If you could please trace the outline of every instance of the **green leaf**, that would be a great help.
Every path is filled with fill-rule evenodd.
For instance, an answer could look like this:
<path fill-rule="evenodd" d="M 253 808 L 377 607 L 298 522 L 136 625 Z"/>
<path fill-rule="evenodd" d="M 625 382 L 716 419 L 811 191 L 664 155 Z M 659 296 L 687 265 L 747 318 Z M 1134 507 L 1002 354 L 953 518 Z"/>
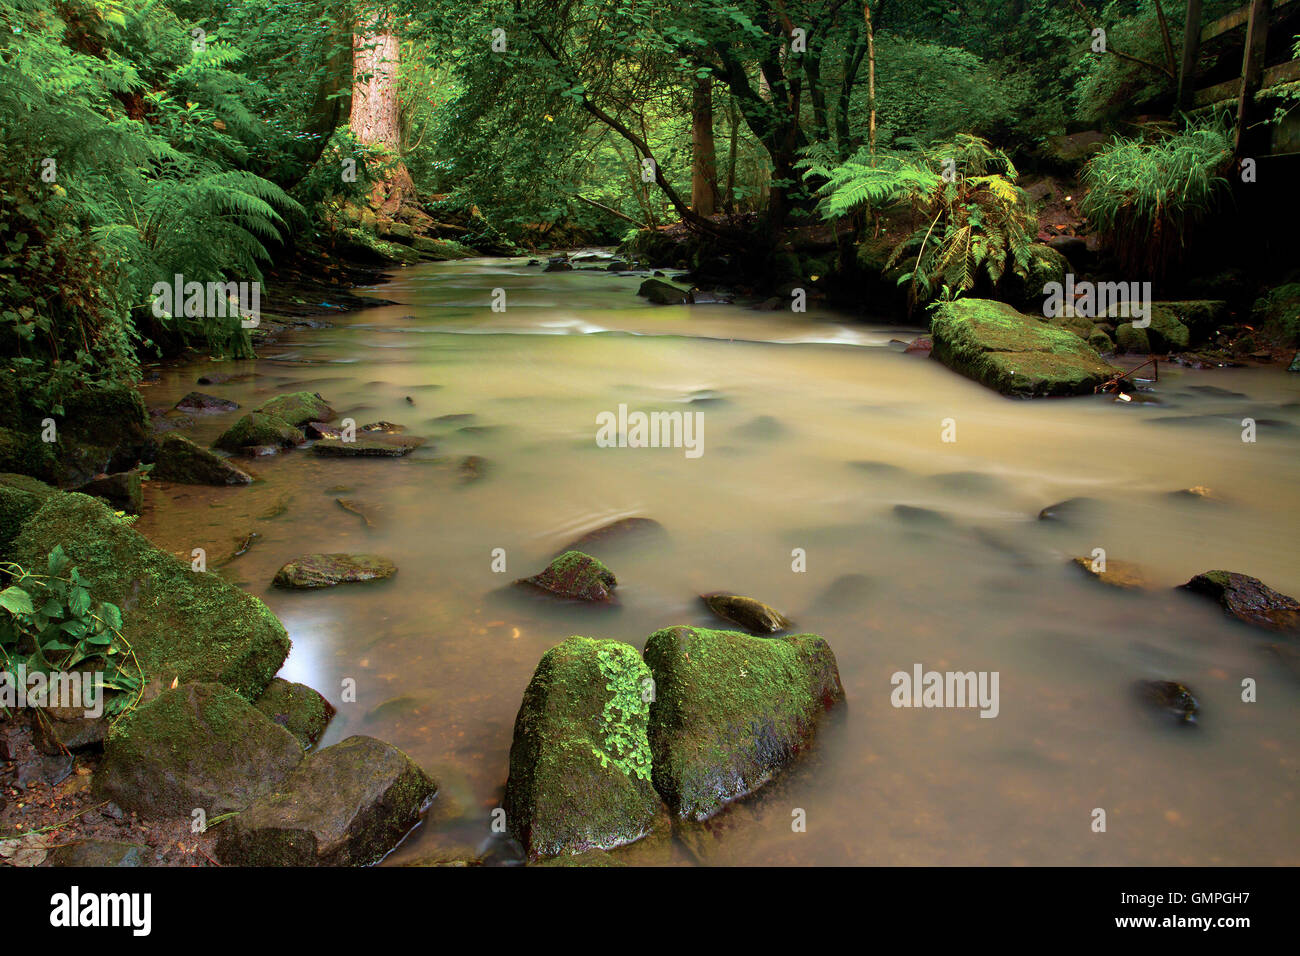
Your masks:
<path fill-rule="evenodd" d="M 0 592 L 0 606 L 14 614 L 22 614 L 29 615 L 35 612 L 31 597 L 28 592 L 16 586 L 11 586 Z"/>

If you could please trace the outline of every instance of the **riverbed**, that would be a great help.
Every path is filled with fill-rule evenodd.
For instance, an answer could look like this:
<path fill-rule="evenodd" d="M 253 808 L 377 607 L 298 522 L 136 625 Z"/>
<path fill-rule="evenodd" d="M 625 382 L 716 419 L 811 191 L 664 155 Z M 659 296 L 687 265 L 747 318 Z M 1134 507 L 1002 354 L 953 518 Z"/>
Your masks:
<path fill-rule="evenodd" d="M 240 413 L 202 416 L 184 434 L 208 444 L 239 415 L 282 391 L 319 391 L 343 419 L 396 422 L 428 442 L 404 459 L 324 460 L 303 449 L 247 463 L 258 483 L 230 489 L 148 483 L 140 531 L 179 556 L 203 547 L 212 568 L 264 600 L 286 625 L 294 647 L 281 676 L 316 687 L 339 708 L 322 744 L 364 732 L 402 747 L 443 784 L 428 821 L 385 861 L 392 866 L 471 850 L 510 859 L 490 827 L 505 784 L 514 715 L 533 669 L 546 649 L 573 633 L 642 645 L 654 630 L 679 623 L 718 626 L 697 595 L 720 589 L 761 599 L 831 643 L 847 697 L 800 765 L 723 826 L 706 862 L 745 864 L 1171 865 L 1300 863 L 1298 677 L 1266 650 L 1276 639 L 1226 619 L 1215 605 L 1173 588 L 1217 567 L 1252 574 L 1283 593 L 1300 594 L 1299 378 L 1280 369 L 1162 370 L 1148 403 L 1108 398 L 1010 401 L 902 347 L 920 332 L 826 311 L 764 312 L 732 305 L 654 307 L 634 295 L 641 277 L 590 271 L 545 274 L 521 260 L 479 260 L 405 268 L 374 293 L 400 303 L 331 318 L 332 327 L 288 332 L 253 361 L 167 367 L 144 394 L 150 406 L 169 406 L 194 388 L 241 403 Z M 509 587 L 583 533 L 628 515 L 655 518 L 666 531 L 599 552 L 620 580 L 614 608 L 554 603 Z M 270 587 L 277 568 L 299 554 L 322 551 L 376 551 L 400 567 L 392 579 L 301 594 Z M 891 675 L 924 670 L 998 672 L 998 716 L 968 708 L 895 708 Z M 700 455 L 682 447 L 600 447 L 597 417 L 628 411 L 699 413 Z M 1178 679 L 1197 693 L 1202 711 L 1194 727 L 1143 707 L 1131 690 L 1137 679 Z M 1097 550 L 1144 567 L 1154 587 L 1136 594 L 1102 586 L 1069 562 Z M 1047 505 L 1085 498 L 1056 521 L 1037 518 Z M 1243 679 L 1257 682 L 1257 701 L 1242 701 Z M 701 862 L 683 846 L 674 847 L 675 863 Z M 234 376 L 224 384 L 196 385 L 203 374 Z M 1256 442 L 1242 441 L 1244 418 L 1255 420 Z M 474 478 L 462 462 L 481 458 Z"/>

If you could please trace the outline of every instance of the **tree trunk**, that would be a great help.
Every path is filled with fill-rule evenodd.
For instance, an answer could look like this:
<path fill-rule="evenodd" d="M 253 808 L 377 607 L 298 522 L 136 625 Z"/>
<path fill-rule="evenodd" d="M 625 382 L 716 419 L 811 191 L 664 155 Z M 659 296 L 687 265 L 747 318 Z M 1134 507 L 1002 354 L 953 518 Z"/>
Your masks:
<path fill-rule="evenodd" d="M 350 124 L 353 133 L 362 144 L 379 148 L 392 163 L 382 180 L 376 182 L 371 195 L 371 205 L 378 211 L 391 216 L 398 211 L 404 201 L 414 200 L 414 184 L 401 158 L 400 121 L 396 77 L 400 56 L 399 40 L 384 21 L 378 19 L 353 35 L 353 82 Z"/>
<path fill-rule="evenodd" d="M 697 214 L 706 217 L 712 216 L 716 208 L 716 163 L 713 121 L 712 80 L 706 77 L 697 80 L 692 99 L 692 140 L 693 154 L 692 177 L 692 207 Z"/>

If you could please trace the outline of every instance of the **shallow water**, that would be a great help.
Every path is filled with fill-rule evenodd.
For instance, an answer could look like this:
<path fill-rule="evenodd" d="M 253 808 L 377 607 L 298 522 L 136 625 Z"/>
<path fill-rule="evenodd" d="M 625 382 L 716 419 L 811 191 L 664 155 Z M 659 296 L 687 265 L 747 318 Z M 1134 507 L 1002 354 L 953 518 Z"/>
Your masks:
<path fill-rule="evenodd" d="M 323 743 L 366 732 L 402 747 L 443 782 L 431 819 L 388 859 L 396 864 L 488 843 L 491 811 L 500 804 L 515 712 L 538 657 L 569 634 L 621 639 L 640 647 L 653 630 L 678 623 L 715 624 L 695 595 L 725 589 L 763 599 L 832 645 L 848 699 L 801 767 L 733 816 L 708 857 L 713 862 L 789 864 L 1294 864 L 1299 861 L 1297 678 L 1263 650 L 1271 638 L 1227 620 L 1215 606 L 1171 589 L 1199 572 L 1220 567 L 1253 574 L 1284 593 L 1300 594 L 1298 473 L 1300 378 L 1277 370 L 1161 371 L 1156 404 L 1123 405 L 1106 398 L 1009 401 L 897 346 L 915 333 L 826 313 L 765 313 L 727 306 L 656 308 L 633 295 L 640 279 L 593 272 L 546 274 L 514 260 L 479 260 L 404 269 L 377 293 L 402 303 L 337 318 L 332 329 L 296 332 L 263 349 L 260 361 L 165 369 L 145 401 L 168 406 L 194 388 L 253 406 L 284 390 L 319 390 L 343 417 L 398 422 L 430 442 L 401 460 L 321 460 L 302 450 L 249 464 L 261 481 L 241 490 L 150 484 L 140 530 L 178 554 L 202 546 L 216 565 L 254 531 L 254 544 L 220 571 L 268 603 L 295 642 L 282 676 L 317 687 L 340 708 Z M 557 605 L 506 589 L 583 532 L 630 514 L 658 519 L 667 535 L 599 552 L 619 577 L 617 608 Z M 970 709 L 894 709 L 890 675 L 924 669 L 999 672 L 1000 713 L 992 720 Z M 597 448 L 596 415 L 627 407 L 703 413 L 703 454 L 691 459 L 683 448 Z M 273 573 L 294 555 L 316 551 L 376 551 L 400 566 L 392 580 L 304 594 L 270 588 Z M 1130 685 L 1140 677 L 1182 680 L 1200 697 L 1200 725 L 1188 728 L 1136 704 Z M 1136 596 L 1090 582 L 1068 559 L 1097 549 L 1144 566 L 1158 587 Z M 1069 522 L 1036 521 L 1040 508 L 1080 495 L 1094 500 Z M 210 442 L 236 415 L 201 416 L 190 437 Z M 457 464 L 468 454 L 487 459 L 483 480 L 463 482 Z M 197 387 L 197 375 L 248 372 L 246 380 Z M 1258 681 L 1258 702 L 1240 702 L 1244 677 Z M 1258 420 L 1258 442 L 1242 442 L 1242 418 Z M 506 289 L 507 312 L 489 309 L 493 288 Z M 1094 807 L 1107 810 L 1107 832 L 1092 832 Z M 806 810 L 807 832 L 791 832 L 793 809 Z M 506 550 L 506 574 L 491 571 L 494 548 Z M 356 680 L 357 702 L 340 701 L 347 678 Z M 371 527 L 335 500 L 344 497 L 369 516 Z M 1214 499 L 1170 494 L 1207 485 Z M 792 550 L 806 552 L 806 572 L 792 571 Z M 956 442 L 942 441 L 945 418 L 956 424 Z"/>

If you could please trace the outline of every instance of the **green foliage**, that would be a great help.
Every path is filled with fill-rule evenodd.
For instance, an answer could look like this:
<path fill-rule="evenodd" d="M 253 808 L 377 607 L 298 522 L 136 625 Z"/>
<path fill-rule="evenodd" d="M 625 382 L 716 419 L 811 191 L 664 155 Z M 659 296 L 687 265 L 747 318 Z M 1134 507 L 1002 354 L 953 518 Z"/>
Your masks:
<path fill-rule="evenodd" d="M 1018 173 L 1008 157 L 981 138 L 964 134 L 911 154 L 890 153 L 873 157 L 862 152 L 837 168 L 812 167 L 806 175 L 825 177 L 819 208 L 824 218 L 836 218 L 865 208 L 877 214 L 891 208 L 907 207 L 920 227 L 896 245 L 885 269 L 907 258 L 912 263 L 897 281 L 909 284 L 909 299 L 914 306 L 937 297 L 949 300 L 973 289 L 982 275 L 996 285 L 1009 269 L 1022 276 L 1029 275 L 1035 220 L 1026 194 L 1013 184 Z"/>
<path fill-rule="evenodd" d="M 105 713 L 119 714 L 132 704 L 144 687 L 144 674 L 121 634 L 122 618 L 120 609 L 112 603 L 93 601 L 90 582 L 83 579 L 59 545 L 49 555 L 45 574 L 35 574 L 9 562 L 0 564 L 15 582 L 0 592 L 0 669 L 12 672 L 20 664 L 30 673 L 68 672 L 78 669 L 102 672 L 102 689 L 121 692 L 105 703 Z"/>
<path fill-rule="evenodd" d="M 651 773 L 651 758 L 645 731 L 649 714 L 649 704 L 643 693 L 642 681 L 647 672 L 636 651 L 628 645 L 615 648 L 602 648 L 597 653 L 597 665 L 603 677 L 607 679 L 606 689 L 614 692 L 602 709 L 601 726 L 604 748 L 591 748 L 603 766 L 613 766 L 625 775 L 649 781 Z"/>
<path fill-rule="evenodd" d="M 1210 216 L 1226 193 L 1227 181 L 1222 174 L 1232 158 L 1231 140 L 1226 128 L 1203 127 L 1149 141 L 1136 138 L 1115 140 L 1085 165 L 1083 178 L 1088 190 L 1080 210 L 1112 243 L 1125 268 L 1159 279 L 1180 262 L 1186 242 L 1200 223 Z"/>

